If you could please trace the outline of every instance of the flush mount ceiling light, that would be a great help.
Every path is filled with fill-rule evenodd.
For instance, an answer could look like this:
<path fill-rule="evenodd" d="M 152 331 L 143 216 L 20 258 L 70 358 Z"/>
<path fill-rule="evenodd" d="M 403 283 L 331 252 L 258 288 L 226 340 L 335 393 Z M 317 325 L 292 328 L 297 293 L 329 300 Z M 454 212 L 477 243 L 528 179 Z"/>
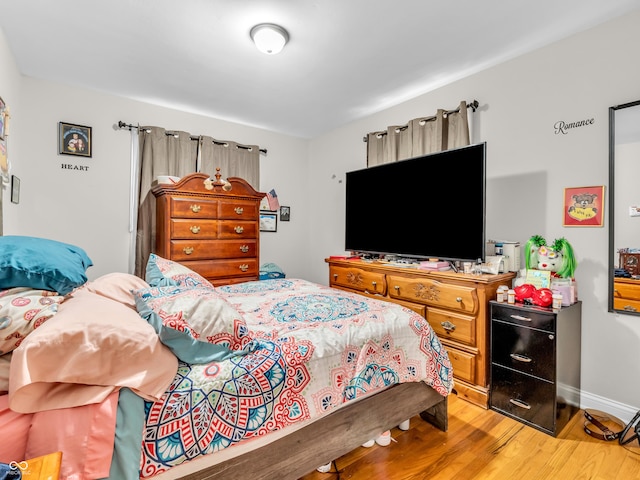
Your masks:
<path fill-rule="evenodd" d="M 289 40 L 288 32 L 283 28 L 275 24 L 263 23 L 253 27 L 250 32 L 250 36 L 260 51 L 266 54 L 273 55 L 279 53 Z"/>

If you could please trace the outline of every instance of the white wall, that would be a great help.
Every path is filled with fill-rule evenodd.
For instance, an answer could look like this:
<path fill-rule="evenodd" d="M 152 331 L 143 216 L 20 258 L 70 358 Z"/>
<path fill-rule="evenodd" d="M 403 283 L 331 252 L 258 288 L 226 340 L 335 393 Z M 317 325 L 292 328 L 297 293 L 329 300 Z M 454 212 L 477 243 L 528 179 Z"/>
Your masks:
<path fill-rule="evenodd" d="M 20 205 L 10 204 L 5 196 L 5 234 L 40 236 L 78 245 L 85 249 L 94 262 L 87 275 L 92 279 L 111 271 L 127 271 L 129 244 L 130 133 L 115 127 L 120 120 L 130 124 L 153 125 L 257 145 L 268 150 L 268 154 L 261 156 L 261 191 L 275 189 L 282 203 L 291 206 L 291 222 L 279 222 L 277 232 L 261 234 L 261 262 L 275 262 L 290 275 L 303 276 L 307 253 L 305 243 L 308 228 L 308 199 L 304 184 L 297 180 L 306 177 L 307 141 L 254 128 L 159 107 L 99 93 L 24 77 L 21 81 L 21 109 L 12 108 L 20 118 L 14 125 L 10 146 L 20 145 L 20 154 L 11 150 L 12 173 L 21 178 Z M 93 135 L 93 156 L 88 158 L 57 154 L 57 126 L 59 121 L 91 126 Z M 87 171 L 62 169 L 62 163 L 87 167 Z"/>
<path fill-rule="evenodd" d="M 462 100 L 479 100 L 480 108 L 474 116 L 474 142 L 488 142 L 488 180 L 487 217 L 488 237 L 524 241 L 536 233 L 550 240 L 563 236 L 572 243 L 578 258 L 577 278 L 583 313 L 582 339 L 582 397 L 584 406 L 600 407 L 626 419 L 640 406 L 640 363 L 637 358 L 640 330 L 639 318 L 607 313 L 607 217 L 604 228 L 566 228 L 562 226 L 563 188 L 608 184 L 608 107 L 640 98 L 640 65 L 632 60 L 640 43 L 640 14 L 633 14 L 528 54 L 309 141 L 84 90 L 22 77 L 17 85 L 17 68 L 0 35 L 0 94 L 11 105 L 14 118 L 9 150 L 14 172 L 22 179 L 21 204 L 9 204 L 5 193 L 5 234 L 41 235 L 83 246 L 96 263 L 89 271 L 91 279 L 111 271 L 126 271 L 128 246 L 129 133 L 113 129 L 117 122 L 148 124 L 259 145 L 270 153 L 262 159 L 261 191 L 276 188 L 282 204 L 291 206 L 291 223 L 278 223 L 278 233 L 262 234 L 261 262 L 277 262 L 289 275 L 328 284 L 328 270 L 323 258 L 344 248 L 344 172 L 365 166 L 366 148 L 362 138 L 368 132 L 434 112 L 438 108 L 453 108 Z M 88 173 L 62 170 L 59 165 L 70 158 L 57 155 L 57 124 L 60 120 L 94 127 L 94 157 L 67 163 L 89 164 Z M 558 120 L 573 121 L 594 117 L 594 124 L 556 136 L 553 126 Z M 394 189 L 380 186 L 379 201 L 393 200 Z M 421 230 L 433 231 L 426 208 Z M 449 179 L 449 185 L 464 194 L 464 187 Z"/>
<path fill-rule="evenodd" d="M 18 145 L 13 145 L 11 133 L 15 127 L 19 126 L 20 111 L 19 104 L 21 85 L 21 77 L 19 73 L 12 54 L 7 45 L 4 33 L 0 29 L 0 96 L 9 107 L 11 116 L 8 129 L 9 134 L 6 139 L 9 157 L 10 162 L 14 154 L 19 155 L 20 150 Z M 0 194 L 2 197 L 4 207 L 3 214 L 7 209 L 6 205 L 10 200 L 10 185 L 5 179 L 4 183 L 0 182 Z M 0 233 L 2 233 L 2 228 L 0 228 Z"/>
<path fill-rule="evenodd" d="M 344 249 L 344 172 L 366 166 L 364 135 L 413 118 L 434 113 L 437 108 L 455 108 L 460 100 L 478 100 L 481 106 L 474 115 L 473 142 L 487 141 L 488 155 L 487 238 L 515 240 L 525 243 L 533 234 L 540 234 L 550 242 L 559 237 L 567 238 L 577 254 L 578 264 L 576 275 L 582 307 L 582 378 L 583 402 L 594 407 L 601 406 L 628 418 L 640 407 L 640 363 L 637 358 L 640 341 L 640 320 L 636 317 L 607 313 L 608 221 L 606 212 L 604 228 L 562 227 L 563 188 L 608 184 L 608 110 L 610 106 L 640 99 L 640 64 L 630 60 L 637 57 L 637 47 L 640 43 L 640 14 L 636 13 L 613 21 L 487 70 L 312 140 L 310 150 L 309 182 L 312 195 L 324 200 L 313 205 L 311 213 L 315 221 L 310 232 L 309 279 L 320 282 L 328 282 L 328 268 L 322 259 Z M 554 133 L 554 124 L 561 120 L 570 122 L 594 118 L 594 124 L 570 130 L 566 135 Z M 414 234 L 432 234 L 437 227 L 429 224 L 428 206 L 425 206 L 422 225 Z M 381 187 L 376 201 L 394 201 L 394 187 Z M 464 186 L 448 178 L 448 188 L 456 188 L 464 196 Z"/>

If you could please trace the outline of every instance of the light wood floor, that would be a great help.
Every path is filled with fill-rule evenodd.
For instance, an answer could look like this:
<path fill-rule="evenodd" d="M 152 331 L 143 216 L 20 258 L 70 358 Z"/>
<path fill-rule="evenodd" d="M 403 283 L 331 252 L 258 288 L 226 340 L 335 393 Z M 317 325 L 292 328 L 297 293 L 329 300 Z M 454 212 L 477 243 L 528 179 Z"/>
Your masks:
<path fill-rule="evenodd" d="M 551 436 L 490 410 L 483 409 L 451 395 L 449 402 L 449 432 L 441 432 L 418 417 L 412 418 L 409 431 L 392 430 L 393 441 L 389 447 L 376 446 L 369 448 L 360 447 L 335 461 L 341 474 L 312 472 L 302 480 L 427 480 L 545 480 L 549 479 L 568 480 L 640 480 L 640 447 L 636 441 L 633 447 L 621 446 L 617 442 L 607 442 L 594 439 L 583 431 L 584 411 L 577 413 L 556 439 Z"/>

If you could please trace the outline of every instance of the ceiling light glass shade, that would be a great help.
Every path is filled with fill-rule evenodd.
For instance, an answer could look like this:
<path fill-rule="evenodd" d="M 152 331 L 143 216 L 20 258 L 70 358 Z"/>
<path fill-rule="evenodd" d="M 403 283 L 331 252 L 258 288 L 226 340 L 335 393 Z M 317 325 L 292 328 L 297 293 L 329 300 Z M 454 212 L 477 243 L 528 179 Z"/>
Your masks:
<path fill-rule="evenodd" d="M 265 23 L 254 26 L 250 31 L 250 35 L 259 50 L 266 54 L 273 55 L 279 53 L 289 40 L 288 32 L 283 28 L 277 25 Z"/>

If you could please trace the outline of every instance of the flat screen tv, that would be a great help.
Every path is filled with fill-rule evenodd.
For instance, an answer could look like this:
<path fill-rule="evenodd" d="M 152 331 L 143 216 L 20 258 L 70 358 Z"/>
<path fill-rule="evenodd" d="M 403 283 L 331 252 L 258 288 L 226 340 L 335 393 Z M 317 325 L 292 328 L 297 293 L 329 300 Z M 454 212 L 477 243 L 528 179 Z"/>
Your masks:
<path fill-rule="evenodd" d="M 350 172 L 346 173 L 346 208 L 345 249 L 359 253 L 379 255 L 393 255 L 404 258 L 472 261 L 485 258 L 486 142 Z"/>

